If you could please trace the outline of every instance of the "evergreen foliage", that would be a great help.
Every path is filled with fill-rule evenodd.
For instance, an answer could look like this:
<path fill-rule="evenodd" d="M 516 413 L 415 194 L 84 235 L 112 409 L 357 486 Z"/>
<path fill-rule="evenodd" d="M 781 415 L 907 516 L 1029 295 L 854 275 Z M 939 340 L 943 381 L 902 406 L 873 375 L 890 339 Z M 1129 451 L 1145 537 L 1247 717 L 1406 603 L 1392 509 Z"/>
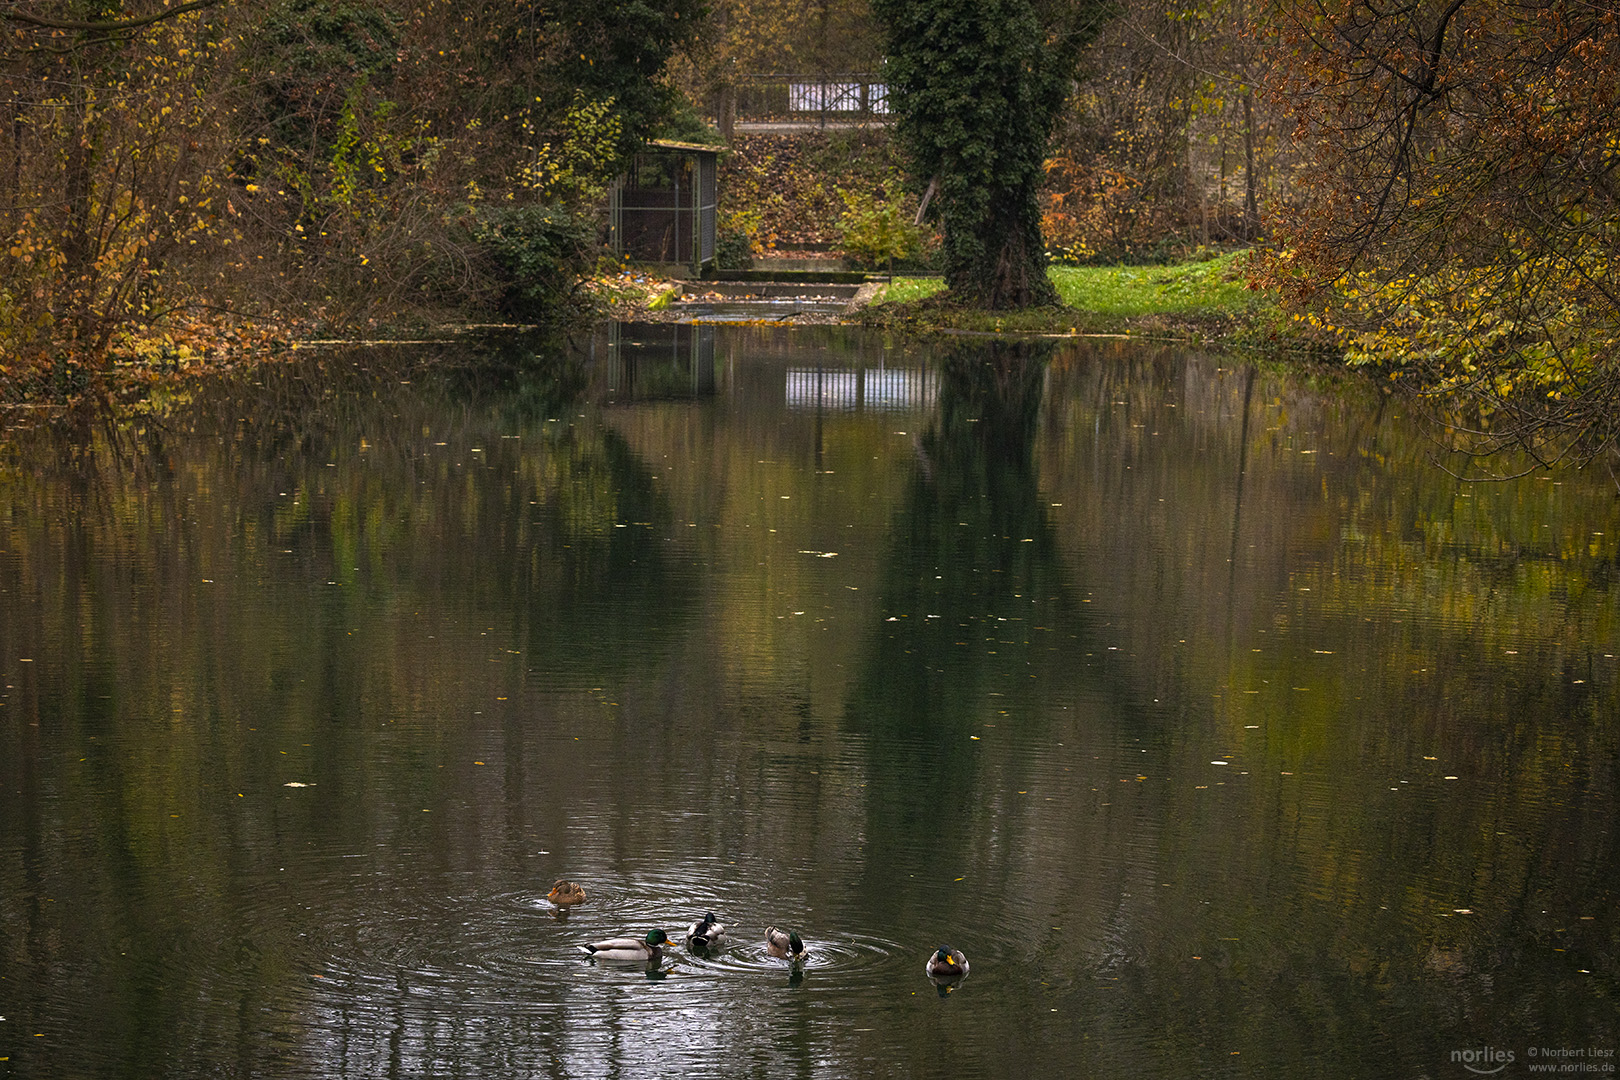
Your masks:
<path fill-rule="evenodd" d="M 1047 275 L 1037 199 L 1049 139 L 1069 91 L 1081 49 L 1098 32 L 1109 6 L 1105 0 L 873 0 L 872 7 L 885 26 L 888 50 L 885 74 L 900 133 L 921 183 L 931 183 L 944 238 L 945 281 L 957 302 L 999 311 L 1058 302 Z"/>
<path fill-rule="evenodd" d="M 594 251 L 592 227 L 562 206 L 539 205 L 484 209 L 479 214 L 473 237 L 494 263 L 501 286 L 501 309 L 506 315 L 529 323 L 554 322 L 566 308 L 576 282 L 589 268 Z"/>
<path fill-rule="evenodd" d="M 621 120 L 620 159 L 625 162 L 655 130 L 677 112 L 678 92 L 658 77 L 676 50 L 697 40 L 708 8 L 704 0 L 561 0 L 545 7 L 549 22 L 546 37 L 560 46 L 561 61 L 551 74 L 566 91 L 580 90 L 590 99 L 612 101 Z"/>

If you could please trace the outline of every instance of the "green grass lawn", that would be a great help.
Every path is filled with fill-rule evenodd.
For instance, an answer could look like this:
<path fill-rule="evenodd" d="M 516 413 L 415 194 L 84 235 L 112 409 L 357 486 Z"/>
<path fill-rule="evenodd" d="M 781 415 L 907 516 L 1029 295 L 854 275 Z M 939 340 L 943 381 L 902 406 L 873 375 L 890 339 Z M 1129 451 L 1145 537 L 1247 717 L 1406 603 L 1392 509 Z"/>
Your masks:
<path fill-rule="evenodd" d="M 1169 266 L 1055 267 L 1049 273 L 1066 306 L 1124 317 L 1153 314 L 1216 313 L 1235 314 L 1253 309 L 1262 297 L 1247 287 L 1240 267 L 1233 266 L 1239 255 L 1235 254 L 1202 262 Z"/>
<path fill-rule="evenodd" d="M 1164 266 L 1052 267 L 1049 274 L 1065 306 L 1100 316 L 1122 318 L 1160 314 L 1241 314 L 1266 302 L 1266 298 L 1247 287 L 1238 261 L 1247 254 L 1240 252 L 1201 262 Z M 944 290 L 942 278 L 910 278 L 897 281 L 878 294 L 873 303 L 901 303 L 919 300 Z"/>
<path fill-rule="evenodd" d="M 895 280 L 880 290 L 872 300 L 872 304 L 903 303 L 920 300 L 943 291 L 945 287 L 942 277 L 908 277 Z"/>

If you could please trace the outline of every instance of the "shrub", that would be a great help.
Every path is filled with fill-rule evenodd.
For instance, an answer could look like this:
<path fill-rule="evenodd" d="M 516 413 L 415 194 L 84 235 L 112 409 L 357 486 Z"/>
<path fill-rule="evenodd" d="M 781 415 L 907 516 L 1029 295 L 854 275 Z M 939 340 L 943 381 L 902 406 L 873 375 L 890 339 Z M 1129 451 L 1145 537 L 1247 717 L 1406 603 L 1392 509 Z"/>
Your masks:
<path fill-rule="evenodd" d="M 840 244 L 847 257 L 860 265 L 879 266 L 908 258 L 922 252 L 925 237 L 922 229 L 913 224 L 901 203 L 887 201 L 872 193 L 852 192 L 839 188 L 838 193 L 846 205 L 846 211 L 839 221 Z"/>
<path fill-rule="evenodd" d="M 762 214 L 757 210 L 726 209 L 720 212 L 718 219 L 718 233 L 715 252 L 717 268 L 727 270 L 750 269 L 753 265 L 755 257 L 763 253 L 763 247 L 758 239 L 762 224 Z"/>
<path fill-rule="evenodd" d="M 716 265 L 719 270 L 744 270 L 752 268 L 754 261 L 754 243 L 747 233 L 740 231 L 722 232 L 717 238 L 715 250 Z"/>
<path fill-rule="evenodd" d="M 597 248 L 594 225 L 555 204 L 477 210 L 473 238 L 490 259 L 499 280 L 501 309 L 505 315 L 527 322 L 543 323 L 555 321 L 572 307 L 577 285 L 593 263 Z"/>

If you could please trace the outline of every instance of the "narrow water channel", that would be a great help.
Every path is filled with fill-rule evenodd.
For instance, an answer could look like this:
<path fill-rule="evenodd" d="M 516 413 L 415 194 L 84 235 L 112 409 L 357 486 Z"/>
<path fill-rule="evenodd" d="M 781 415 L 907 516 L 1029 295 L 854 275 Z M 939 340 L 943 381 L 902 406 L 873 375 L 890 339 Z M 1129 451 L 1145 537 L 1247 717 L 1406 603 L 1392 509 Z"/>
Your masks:
<path fill-rule="evenodd" d="M 1617 1046 L 1620 508 L 1608 476 L 1536 474 L 1505 483 L 1464 482 L 1413 408 L 1371 384 L 1133 342 L 909 346 L 846 327 L 621 326 L 561 345 L 516 339 L 415 349 L 332 350 L 154 401 L 7 430 L 0 459 L 0 1077 L 1415 1077 L 1524 1076 L 1549 1060 L 1613 1076 Z M 662 928 L 678 941 L 653 965 L 592 960 L 577 945 Z M 709 910 L 730 928 L 724 945 L 698 956 L 679 940 Z M 967 955 L 968 977 L 936 986 L 923 965 L 943 945 Z M 768 954 L 770 925 L 803 935 L 802 966 Z M 545 898 L 559 877 L 583 884 L 586 903 L 559 909 Z"/>

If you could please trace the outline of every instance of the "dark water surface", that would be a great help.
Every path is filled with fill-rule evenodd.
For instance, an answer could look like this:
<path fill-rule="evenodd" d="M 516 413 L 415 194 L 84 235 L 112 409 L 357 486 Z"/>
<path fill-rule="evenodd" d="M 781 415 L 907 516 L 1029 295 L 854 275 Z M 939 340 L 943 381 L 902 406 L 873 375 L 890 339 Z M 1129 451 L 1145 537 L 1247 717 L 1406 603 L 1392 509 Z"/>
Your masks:
<path fill-rule="evenodd" d="M 563 361 L 534 344 L 322 354 L 108 416 L 12 430 L 0 470 L 0 1077 L 1248 1076 L 1517 1077 L 1550 1060 L 1613 1075 L 1617 1042 L 1620 515 L 1610 478 L 1572 473 L 1477 485 L 1449 476 L 1411 409 L 1378 391 L 1147 345 L 899 347 L 843 328 L 615 327 Z M 730 945 L 707 958 L 674 951 L 655 969 L 587 961 L 576 943 L 687 924 L 709 909 L 733 927 Z M 942 943 L 965 951 L 972 974 L 946 994 L 924 977 L 924 959 Z M 801 971 L 765 953 L 766 925 L 798 928 L 811 950 Z M 566 915 L 544 899 L 556 877 L 580 880 L 591 898 Z"/>

